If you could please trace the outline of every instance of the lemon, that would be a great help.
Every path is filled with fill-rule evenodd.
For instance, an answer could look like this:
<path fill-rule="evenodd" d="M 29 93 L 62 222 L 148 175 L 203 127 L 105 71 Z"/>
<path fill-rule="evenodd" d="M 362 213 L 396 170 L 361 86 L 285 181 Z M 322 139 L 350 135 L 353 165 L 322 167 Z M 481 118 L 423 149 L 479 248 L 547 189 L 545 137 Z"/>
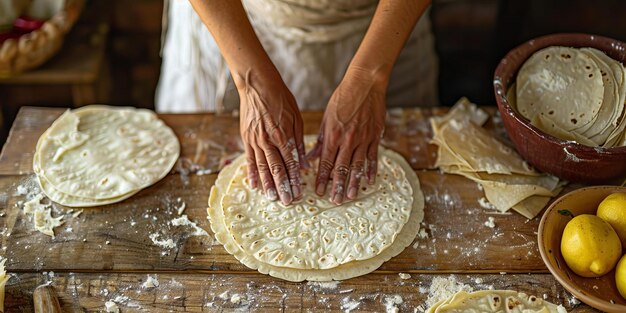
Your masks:
<path fill-rule="evenodd" d="M 621 259 L 618 263 L 616 269 L 616 284 L 619 292 L 622 296 L 622 297 L 626 299 L 626 255 L 621 258 Z"/>
<path fill-rule="evenodd" d="M 619 259 L 621 255 L 622 248 L 620 240 L 613 228 L 605 221 L 595 215 L 583 214 L 575 217 L 567 224 L 563 232 L 561 243 L 561 252 L 569 268 L 579 275 L 585 277 L 599 277 L 611 271 Z"/>
<path fill-rule="evenodd" d="M 605 198 L 598 207 L 597 216 L 608 222 L 613 227 L 620 239 L 623 247 L 626 247 L 626 193 L 613 193 Z"/>

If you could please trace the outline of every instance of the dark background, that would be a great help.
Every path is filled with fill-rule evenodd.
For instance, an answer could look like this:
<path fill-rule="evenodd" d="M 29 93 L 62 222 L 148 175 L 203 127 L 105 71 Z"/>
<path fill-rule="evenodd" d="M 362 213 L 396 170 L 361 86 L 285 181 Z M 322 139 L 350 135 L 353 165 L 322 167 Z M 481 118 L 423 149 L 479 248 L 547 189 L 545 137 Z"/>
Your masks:
<path fill-rule="evenodd" d="M 583 32 L 606 36 L 626 41 L 626 0 L 434 0 L 431 13 L 440 69 L 439 77 L 440 101 L 443 105 L 451 105 L 460 97 L 464 96 L 481 105 L 495 105 L 491 81 L 495 66 L 508 50 L 534 37 L 557 32 Z M 91 24 L 105 25 L 107 30 L 104 68 L 100 73 L 107 82 L 105 92 L 97 98 L 101 101 L 110 104 L 153 108 L 155 88 L 158 80 L 161 60 L 159 55 L 161 35 L 162 0 L 92 0 L 87 2 L 83 15 L 72 31 L 78 31 Z M 0 126 L 0 144 L 3 144 L 13 118 L 21 105 L 68 107 L 72 105 L 72 98 L 68 88 L 61 86 L 17 87 L 0 87 L 0 103 L 3 118 Z"/>

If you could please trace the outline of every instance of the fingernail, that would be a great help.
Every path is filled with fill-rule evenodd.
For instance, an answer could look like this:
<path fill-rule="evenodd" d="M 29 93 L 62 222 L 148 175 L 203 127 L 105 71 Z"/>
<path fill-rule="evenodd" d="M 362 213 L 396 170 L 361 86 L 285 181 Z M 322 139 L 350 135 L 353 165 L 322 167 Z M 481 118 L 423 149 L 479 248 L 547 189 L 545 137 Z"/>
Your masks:
<path fill-rule="evenodd" d="M 280 186 L 279 195 L 283 204 L 285 205 L 289 205 L 292 201 L 293 200 L 292 195 L 291 185 L 290 185 L 289 181 L 286 180 L 282 182 Z"/>
<path fill-rule="evenodd" d="M 349 199 L 354 199 L 356 198 L 358 189 L 355 187 L 350 187 L 350 188 L 347 195 Z"/>
<path fill-rule="evenodd" d="M 320 196 L 324 195 L 325 191 L 325 186 L 326 188 L 325 184 L 321 183 L 317 185 L 316 189 L 316 193 Z"/>
<path fill-rule="evenodd" d="M 286 206 L 290 204 L 292 201 L 293 200 L 292 197 L 291 193 L 287 192 L 281 192 L 280 197 L 281 195 L 281 200 L 282 204 Z"/>
<path fill-rule="evenodd" d="M 293 197 L 297 199 L 298 198 L 301 196 L 301 189 L 299 185 L 300 184 L 294 184 L 296 185 L 292 185 L 291 190 L 292 188 Z"/>
<path fill-rule="evenodd" d="M 268 198 L 272 201 L 278 200 L 277 199 L 277 194 L 275 189 L 273 188 L 271 188 L 267 190 L 266 193 L 267 198 Z"/>
<path fill-rule="evenodd" d="M 339 203 L 340 205 L 343 200 L 343 195 L 341 193 L 337 192 L 332 199 L 332 202 L 338 205 Z"/>

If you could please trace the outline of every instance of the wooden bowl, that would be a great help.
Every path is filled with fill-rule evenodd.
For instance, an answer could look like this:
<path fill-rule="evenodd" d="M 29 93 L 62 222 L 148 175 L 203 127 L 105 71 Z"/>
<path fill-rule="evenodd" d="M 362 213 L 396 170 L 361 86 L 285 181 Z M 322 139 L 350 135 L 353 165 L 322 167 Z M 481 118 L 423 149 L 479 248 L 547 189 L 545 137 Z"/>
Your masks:
<path fill-rule="evenodd" d="M 507 89 L 515 80 L 518 71 L 523 64 L 534 52 L 549 46 L 592 47 L 603 51 L 611 57 L 623 63 L 626 61 L 626 44 L 617 40 L 593 35 L 568 33 L 549 35 L 531 40 L 513 49 L 504 57 L 496 68 L 493 81 L 496 100 L 501 114 L 503 123 L 511 140 L 522 157 L 539 170 L 553 174 L 559 177 L 570 181 L 592 183 L 604 183 L 626 176 L 626 147 L 603 148 L 586 146 L 575 142 L 560 139 L 545 133 L 531 124 L 528 120 L 512 108 L 506 96 Z"/>
<path fill-rule="evenodd" d="M 620 296 L 615 283 L 615 270 L 599 278 L 586 278 L 579 276 L 569 269 L 562 257 L 560 247 L 563 230 L 572 217 L 560 215 L 559 210 L 568 210 L 576 216 L 582 214 L 596 214 L 597 208 L 601 201 L 610 194 L 616 192 L 626 192 L 626 187 L 612 186 L 594 186 L 575 190 L 564 195 L 551 204 L 545 212 L 539 225 L 538 236 L 539 249 L 543 260 L 549 270 L 564 288 L 588 305 L 606 312 L 626 312 L 626 300 Z"/>

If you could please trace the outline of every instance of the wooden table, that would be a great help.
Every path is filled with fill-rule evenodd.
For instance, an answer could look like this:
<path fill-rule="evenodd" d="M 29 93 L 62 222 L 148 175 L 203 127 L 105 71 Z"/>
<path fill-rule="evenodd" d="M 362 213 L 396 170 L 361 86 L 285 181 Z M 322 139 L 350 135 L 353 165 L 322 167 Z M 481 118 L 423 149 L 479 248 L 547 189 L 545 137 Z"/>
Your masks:
<path fill-rule="evenodd" d="M 31 162 L 36 140 L 63 110 L 26 107 L 20 111 L 0 157 L 0 201 L 2 256 L 6 257 L 8 271 L 13 274 L 7 285 L 5 305 L 7 312 L 32 312 L 32 293 L 36 286 L 49 282 L 57 289 L 63 308 L 69 312 L 102 312 L 106 301 L 115 300 L 123 312 L 304 311 L 342 311 L 346 310 L 380 312 L 395 295 L 401 296 L 402 303 L 397 305 L 402 313 L 423 309 L 433 279 L 452 277 L 476 289 L 513 289 L 540 296 L 578 312 L 595 312 L 591 308 L 574 300 L 548 272 L 539 255 L 536 236 L 539 219 L 528 220 L 515 213 L 503 214 L 481 207 L 478 201 L 483 195 L 476 183 L 459 176 L 443 174 L 433 168 L 437 147 L 428 144 L 431 133 L 427 117 L 443 113 L 444 109 L 393 110 L 389 112 L 383 144 L 403 154 L 418 173 L 426 200 L 424 226 L 427 238 L 417 237 L 412 245 L 371 274 L 334 284 L 291 283 L 260 274 L 243 266 L 210 236 L 193 236 L 191 228 L 171 226 L 170 219 L 178 217 L 177 210 L 183 202 L 187 205 L 184 214 L 211 234 L 206 212 L 208 194 L 221 164 L 239 152 L 238 117 L 207 114 L 161 116 L 179 137 L 182 145 L 181 159 L 174 172 L 153 186 L 118 204 L 84 210 L 78 217 L 71 217 L 67 208 L 55 205 L 54 216 L 65 213 L 66 223 L 56 229 L 54 239 L 35 231 L 18 205 L 27 197 L 16 194 L 18 185 L 32 187 L 34 183 Z M 303 113 L 306 134 L 317 132 L 322 113 Z M 176 247 L 168 250 L 154 245 L 149 236 L 153 232 L 174 240 Z M 156 277 L 161 284 L 156 288 L 142 288 L 148 276 Z M 489 217 L 495 217 L 495 229 L 483 225 Z M 411 279 L 401 279 L 398 273 L 410 273 Z M 241 296 L 241 301 L 233 301 L 233 295 Z"/>

